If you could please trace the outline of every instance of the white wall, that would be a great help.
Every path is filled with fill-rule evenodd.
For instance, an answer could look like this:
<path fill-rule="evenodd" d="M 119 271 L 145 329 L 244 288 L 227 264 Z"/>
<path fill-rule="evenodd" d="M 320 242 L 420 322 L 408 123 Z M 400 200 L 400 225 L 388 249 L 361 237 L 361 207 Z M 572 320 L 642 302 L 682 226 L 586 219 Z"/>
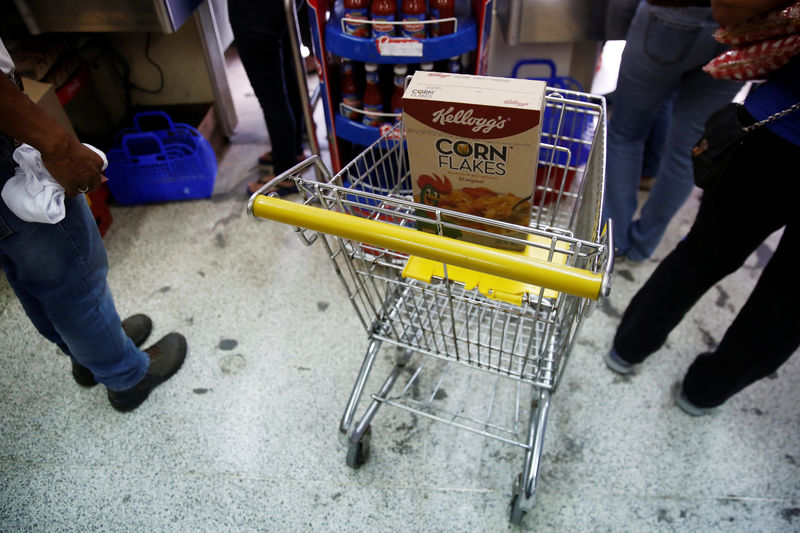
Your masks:
<path fill-rule="evenodd" d="M 490 51 L 488 69 L 488 75 L 509 77 L 517 61 L 524 59 L 549 59 L 556 63 L 557 76 L 570 76 L 577 79 L 581 84 L 585 91 L 589 92 L 594 75 L 594 69 L 600 50 L 600 43 L 587 41 L 574 43 L 523 43 L 512 46 L 507 44 L 503 30 L 498 21 L 498 17 L 494 15 L 492 23 Z M 549 76 L 549 70 L 529 70 L 528 67 L 522 67 L 526 70 L 520 70 L 519 77 L 538 77 Z"/>
<path fill-rule="evenodd" d="M 159 94 L 151 94 L 135 90 L 131 92 L 134 105 L 159 105 L 205 103 L 215 101 L 196 24 L 190 19 L 174 34 L 151 33 L 150 58 L 160 66 L 164 73 L 164 88 Z M 110 35 L 113 44 L 126 59 L 131 67 L 131 81 L 138 86 L 154 90 L 159 84 L 159 76 L 156 68 L 145 59 L 146 33 L 116 33 Z"/>

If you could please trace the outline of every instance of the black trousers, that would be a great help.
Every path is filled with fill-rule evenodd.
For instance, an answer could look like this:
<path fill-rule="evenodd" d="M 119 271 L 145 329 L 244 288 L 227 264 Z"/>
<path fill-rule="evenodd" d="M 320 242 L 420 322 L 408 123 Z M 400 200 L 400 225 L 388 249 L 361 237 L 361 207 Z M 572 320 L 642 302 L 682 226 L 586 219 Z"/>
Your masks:
<path fill-rule="evenodd" d="M 740 268 L 749 255 L 772 233 L 784 226 L 784 232 L 777 249 L 763 271 L 754 289 L 715 350 L 698 356 L 688 370 L 683 383 L 683 391 L 690 401 L 701 407 L 716 407 L 750 384 L 776 371 L 800 345 L 800 288 L 795 283 L 800 264 L 800 175 L 798 171 L 800 147 L 786 141 L 763 127 L 749 134 L 724 180 L 717 190 L 704 192 L 696 219 L 689 233 L 663 261 L 629 304 L 614 338 L 614 347 L 621 358 L 633 363 L 641 362 L 663 345 L 668 335 L 703 294 L 722 278 Z"/>
<path fill-rule="evenodd" d="M 273 162 L 276 174 L 287 170 L 297 163 L 297 156 L 302 154 L 303 117 L 300 90 L 296 77 L 283 2 L 279 0 L 228 0 L 229 17 L 239 55 L 255 94 L 261 106 L 272 146 Z M 307 9 L 304 3 L 300 9 Z"/>

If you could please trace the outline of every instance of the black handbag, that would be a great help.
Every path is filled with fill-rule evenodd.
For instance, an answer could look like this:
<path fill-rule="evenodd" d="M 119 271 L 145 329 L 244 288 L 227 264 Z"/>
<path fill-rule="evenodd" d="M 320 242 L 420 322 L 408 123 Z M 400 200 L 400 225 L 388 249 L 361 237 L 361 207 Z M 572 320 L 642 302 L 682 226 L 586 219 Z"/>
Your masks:
<path fill-rule="evenodd" d="M 705 125 L 704 134 L 692 149 L 693 171 L 694 181 L 697 186 L 705 190 L 712 190 L 716 188 L 729 169 L 738 149 L 744 141 L 747 135 L 754 130 L 780 118 L 800 108 L 800 103 L 795 104 L 787 109 L 772 115 L 759 122 L 745 123 L 749 117 L 740 104 L 731 103 L 726 105 L 710 116 Z"/>

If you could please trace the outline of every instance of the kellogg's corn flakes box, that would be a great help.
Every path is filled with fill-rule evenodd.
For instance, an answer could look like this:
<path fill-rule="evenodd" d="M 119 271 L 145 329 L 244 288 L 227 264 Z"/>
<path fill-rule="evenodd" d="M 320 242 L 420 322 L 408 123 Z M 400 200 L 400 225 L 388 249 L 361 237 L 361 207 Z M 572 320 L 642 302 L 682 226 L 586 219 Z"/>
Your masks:
<path fill-rule="evenodd" d="M 531 197 L 536 176 L 546 83 L 542 81 L 417 71 L 405 90 L 402 102 L 413 191 L 415 202 L 525 226 L 530 223 Z M 513 249 L 522 249 L 504 240 L 448 229 L 444 235 L 485 245 Z M 459 220 L 458 224 L 497 233 L 498 229 Z M 436 233 L 435 223 L 418 222 L 418 229 Z M 418 209 L 417 214 L 423 217 L 434 217 L 432 212 Z M 509 232 L 519 237 L 519 232 Z"/>

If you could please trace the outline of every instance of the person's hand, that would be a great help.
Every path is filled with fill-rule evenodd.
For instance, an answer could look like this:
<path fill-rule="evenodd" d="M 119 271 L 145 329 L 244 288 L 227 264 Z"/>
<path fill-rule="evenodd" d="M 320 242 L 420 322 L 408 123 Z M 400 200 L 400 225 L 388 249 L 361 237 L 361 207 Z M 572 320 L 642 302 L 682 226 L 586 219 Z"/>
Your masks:
<path fill-rule="evenodd" d="M 107 180 L 102 174 L 103 159 L 73 137 L 68 137 L 50 152 L 41 152 L 43 163 L 55 180 L 64 187 L 66 196 L 73 197 L 79 194 L 90 192 L 94 190 Z"/>
<path fill-rule="evenodd" d="M 0 131 L 9 137 L 28 144 L 39 150 L 45 167 L 59 184 L 64 187 L 66 196 L 71 197 L 94 190 L 107 179 L 102 175 L 103 159 L 84 145 L 29 98 L 6 76 L 0 74 Z"/>
<path fill-rule="evenodd" d="M 715 19 L 722 27 L 734 26 L 761 14 L 781 7 L 788 4 L 788 0 L 711 0 L 712 11 Z"/>

